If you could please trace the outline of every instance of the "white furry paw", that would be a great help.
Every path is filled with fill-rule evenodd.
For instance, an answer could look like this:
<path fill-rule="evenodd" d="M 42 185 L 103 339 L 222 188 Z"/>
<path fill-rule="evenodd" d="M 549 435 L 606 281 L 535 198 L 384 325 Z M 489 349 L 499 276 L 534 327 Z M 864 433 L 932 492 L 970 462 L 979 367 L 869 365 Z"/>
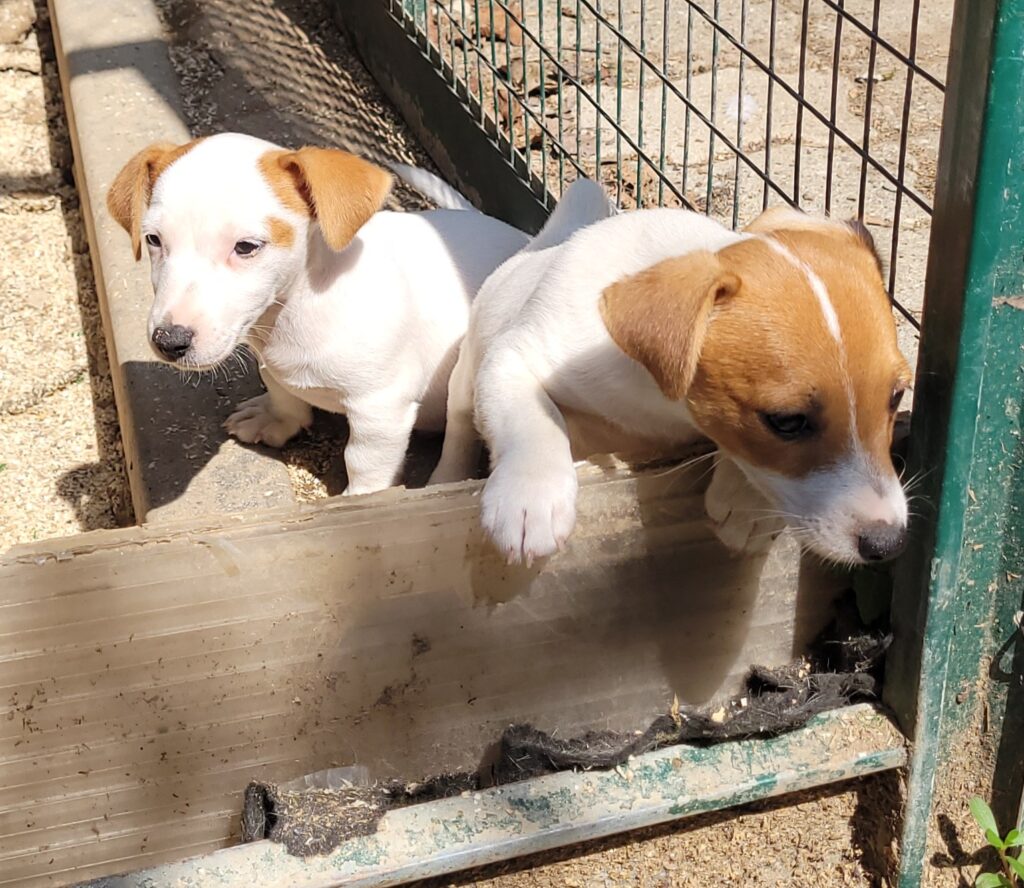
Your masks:
<path fill-rule="evenodd" d="M 264 394 L 241 403 L 222 425 L 229 434 L 243 442 L 253 444 L 265 444 L 272 447 L 279 448 L 302 429 L 302 424 L 293 419 L 282 419 L 271 412 L 270 398 L 269 394 Z"/>
<path fill-rule="evenodd" d="M 481 519 L 485 530 L 509 564 L 524 562 L 529 566 L 536 559 L 549 556 L 562 549 L 574 527 L 576 515 L 577 477 L 572 467 L 552 468 L 506 462 L 498 464 L 486 483 L 482 496 Z"/>
<path fill-rule="evenodd" d="M 776 515 L 769 502 L 749 481 L 733 461 L 722 458 L 717 464 L 711 481 L 705 495 L 705 510 L 711 520 L 713 530 L 720 541 L 730 550 L 739 554 L 756 554 L 766 552 L 785 526 L 785 521 Z"/>

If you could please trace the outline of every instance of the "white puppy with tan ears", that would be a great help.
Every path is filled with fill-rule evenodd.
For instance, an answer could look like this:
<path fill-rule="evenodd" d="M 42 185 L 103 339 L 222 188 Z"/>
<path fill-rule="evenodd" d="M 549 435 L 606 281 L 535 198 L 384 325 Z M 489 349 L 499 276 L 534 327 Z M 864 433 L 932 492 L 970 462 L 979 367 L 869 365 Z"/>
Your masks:
<path fill-rule="evenodd" d="M 527 241 L 524 233 L 474 211 L 448 186 L 423 171 L 395 168 L 438 202 L 455 208 L 418 213 L 380 212 L 393 182 L 389 172 L 343 151 L 315 147 L 291 151 L 243 134 L 221 134 L 180 146 L 152 145 L 130 159 L 107 194 L 110 213 L 130 234 L 137 259 L 144 243 L 149 253 L 155 297 L 149 320 L 150 339 L 159 357 L 187 370 L 216 366 L 245 341 L 257 352 L 267 393 L 242 404 L 224 425 L 240 440 L 279 447 L 312 422 L 312 406 L 347 415 L 350 431 L 345 453 L 349 494 L 367 493 L 399 483 L 412 428 L 440 431 L 445 423 L 447 381 L 468 322 L 471 299 L 488 275 Z"/>
<path fill-rule="evenodd" d="M 860 226 L 811 217 L 790 209 L 767 210 L 745 233 L 734 232 L 701 215 L 678 209 L 641 210 L 596 221 L 579 206 L 594 204 L 596 185 L 581 183 L 570 188 L 537 241 L 494 273 L 480 291 L 451 385 L 448 435 L 435 482 L 463 476 L 475 457 L 473 437 L 465 422 L 470 409 L 491 452 L 492 470 L 481 499 L 484 529 L 510 561 L 529 561 L 558 551 L 574 528 L 577 484 L 574 461 L 594 454 L 670 450 L 704 436 L 716 443 L 722 456 L 707 494 L 707 507 L 724 542 L 735 548 L 758 548 L 756 524 L 781 519 L 798 529 L 799 540 L 826 558 L 848 563 L 881 560 L 896 555 L 906 542 L 907 500 L 890 458 L 895 413 L 911 373 L 896 344 L 896 330 L 870 235 Z"/>

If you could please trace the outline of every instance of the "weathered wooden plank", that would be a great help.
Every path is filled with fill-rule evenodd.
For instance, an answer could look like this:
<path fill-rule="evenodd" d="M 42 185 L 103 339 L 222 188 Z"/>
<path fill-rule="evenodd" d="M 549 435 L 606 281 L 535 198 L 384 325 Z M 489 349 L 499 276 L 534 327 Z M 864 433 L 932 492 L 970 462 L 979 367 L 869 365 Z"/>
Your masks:
<path fill-rule="evenodd" d="M 828 623 L 842 581 L 801 560 L 792 540 L 781 539 L 766 558 L 736 558 L 721 548 L 705 523 L 701 493 L 708 463 L 639 474 L 584 472 L 578 528 L 566 553 L 531 569 L 508 569 L 481 536 L 476 483 L 328 501 L 318 506 L 185 524 L 96 533 L 14 550 L 0 561 L 0 836 L 0 883 L 44 877 L 51 885 L 186 856 L 232 840 L 241 792 L 250 778 L 278 780 L 358 761 L 378 776 L 416 778 L 442 770 L 476 767 L 507 723 L 526 720 L 563 734 L 591 728 L 633 729 L 666 709 L 674 695 L 695 704 L 737 690 L 750 663 L 786 664 Z"/>
<path fill-rule="evenodd" d="M 101 309 L 135 515 L 139 521 L 171 521 L 198 515 L 289 505 L 296 501 L 285 465 L 229 438 L 220 421 L 234 404 L 261 391 L 255 372 L 237 381 L 226 392 L 213 385 L 182 386 L 179 370 L 156 360 L 148 345 L 147 319 L 153 297 L 148 260 L 134 262 L 127 239 L 105 208 L 105 195 L 117 172 L 133 153 L 156 141 L 183 143 L 191 137 L 183 118 L 177 80 L 168 56 L 167 38 L 155 4 L 145 0 L 125 4 L 117 0 L 49 0 L 55 47 L 75 161 L 75 180 L 81 202 Z"/>

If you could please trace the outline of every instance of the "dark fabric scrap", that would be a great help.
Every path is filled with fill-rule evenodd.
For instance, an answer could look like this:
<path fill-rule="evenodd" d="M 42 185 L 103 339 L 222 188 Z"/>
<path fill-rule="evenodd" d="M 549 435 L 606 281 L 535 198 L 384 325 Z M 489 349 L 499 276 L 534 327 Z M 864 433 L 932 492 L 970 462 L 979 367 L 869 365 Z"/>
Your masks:
<path fill-rule="evenodd" d="M 589 732 L 577 738 L 561 739 L 528 725 L 512 725 L 503 733 L 502 753 L 492 770 L 493 784 L 499 785 L 568 769 L 612 768 L 623 764 L 631 757 L 666 746 L 684 743 L 704 745 L 732 740 L 775 736 L 804 725 L 812 716 L 856 702 L 875 698 L 877 691 L 877 680 L 868 673 L 814 673 L 799 665 L 779 669 L 753 668 L 748 678 L 749 695 L 731 702 L 718 717 L 695 710 L 681 708 L 672 713 L 658 716 L 644 732 L 632 735 L 609 732 Z"/>

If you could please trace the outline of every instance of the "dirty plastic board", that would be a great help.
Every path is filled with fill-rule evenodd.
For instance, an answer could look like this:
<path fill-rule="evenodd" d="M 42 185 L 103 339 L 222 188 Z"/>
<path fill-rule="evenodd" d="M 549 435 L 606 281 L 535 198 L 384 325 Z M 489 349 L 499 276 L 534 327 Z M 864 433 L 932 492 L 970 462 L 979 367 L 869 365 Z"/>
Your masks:
<path fill-rule="evenodd" d="M 793 541 L 781 538 L 767 558 L 731 557 L 706 526 L 701 495 L 707 462 L 692 467 L 639 473 L 583 472 L 577 528 L 567 552 L 531 569 L 507 567 L 483 539 L 478 520 L 479 483 L 327 501 L 315 506 L 181 525 L 101 532 L 10 551 L 0 566 L 0 885 L 60 885 L 206 852 L 235 840 L 241 792 L 250 779 L 283 780 L 333 766 L 364 764 L 374 777 L 416 777 L 480 764 L 507 723 L 523 721 L 566 735 L 589 728 L 634 729 L 668 707 L 675 693 L 683 703 L 701 704 L 738 689 L 748 665 L 788 663 L 829 622 L 839 581 L 799 558 Z"/>

